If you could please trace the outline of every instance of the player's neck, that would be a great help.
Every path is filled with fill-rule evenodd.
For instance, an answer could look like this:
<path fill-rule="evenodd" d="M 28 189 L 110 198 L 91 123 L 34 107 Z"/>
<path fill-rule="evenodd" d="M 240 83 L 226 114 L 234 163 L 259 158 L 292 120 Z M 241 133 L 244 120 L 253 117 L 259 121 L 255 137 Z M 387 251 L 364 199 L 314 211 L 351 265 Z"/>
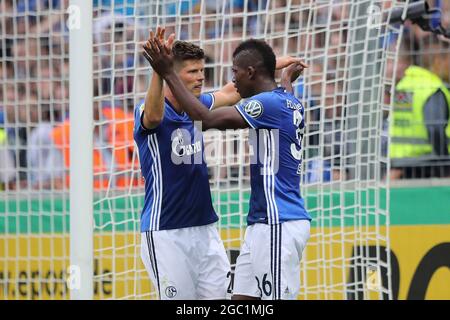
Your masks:
<path fill-rule="evenodd" d="M 164 92 L 165 98 L 169 101 L 171 105 L 175 110 L 176 112 L 181 113 L 184 111 L 181 106 L 175 98 L 169 88 L 165 87 Z"/>
<path fill-rule="evenodd" d="M 262 79 L 258 79 L 258 85 L 255 89 L 254 95 L 264 92 L 272 91 L 273 90 L 277 88 L 277 85 L 275 81 L 271 79 L 263 78 Z"/>

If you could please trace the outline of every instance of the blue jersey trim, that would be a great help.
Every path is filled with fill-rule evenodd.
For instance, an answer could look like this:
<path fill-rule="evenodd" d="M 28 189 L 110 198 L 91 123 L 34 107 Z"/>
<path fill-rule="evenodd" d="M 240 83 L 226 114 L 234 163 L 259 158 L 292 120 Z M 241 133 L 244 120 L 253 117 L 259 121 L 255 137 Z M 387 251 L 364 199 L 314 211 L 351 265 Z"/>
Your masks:
<path fill-rule="evenodd" d="M 215 102 L 215 98 L 214 93 L 206 93 L 211 96 L 211 103 L 209 107 L 208 108 L 210 111 L 214 106 Z"/>
<path fill-rule="evenodd" d="M 155 131 L 160 125 L 162 121 L 156 126 L 153 128 L 149 129 L 145 127 L 143 121 L 144 114 L 144 110 L 143 108 L 141 112 L 141 107 L 144 106 L 145 108 L 145 102 L 144 102 L 140 104 L 138 110 L 139 108 L 139 125 L 141 129 L 142 130 L 147 133 L 151 133 Z"/>
<path fill-rule="evenodd" d="M 245 115 L 241 110 L 238 105 L 235 105 L 235 107 L 237 110 L 248 124 L 249 124 L 251 128 L 256 129 L 256 128 L 251 122 Z"/>

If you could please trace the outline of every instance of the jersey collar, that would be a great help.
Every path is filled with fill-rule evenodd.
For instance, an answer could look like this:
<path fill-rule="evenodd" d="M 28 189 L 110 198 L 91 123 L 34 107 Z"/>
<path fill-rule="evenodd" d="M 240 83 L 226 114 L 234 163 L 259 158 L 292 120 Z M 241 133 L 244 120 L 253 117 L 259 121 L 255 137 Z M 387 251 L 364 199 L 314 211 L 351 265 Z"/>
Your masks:
<path fill-rule="evenodd" d="M 183 111 L 180 113 L 178 112 L 166 97 L 164 98 L 167 105 L 179 116 L 184 116 L 187 114 Z"/>

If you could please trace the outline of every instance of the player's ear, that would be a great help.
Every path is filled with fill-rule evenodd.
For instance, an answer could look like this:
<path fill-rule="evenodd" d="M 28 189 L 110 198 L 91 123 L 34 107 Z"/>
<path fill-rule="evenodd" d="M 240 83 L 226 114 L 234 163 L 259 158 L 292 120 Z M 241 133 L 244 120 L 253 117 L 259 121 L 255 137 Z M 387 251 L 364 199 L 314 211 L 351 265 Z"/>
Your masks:
<path fill-rule="evenodd" d="M 256 71 L 254 67 L 253 66 L 249 66 L 247 69 L 248 78 L 250 79 L 254 79 L 255 77 L 255 73 Z"/>

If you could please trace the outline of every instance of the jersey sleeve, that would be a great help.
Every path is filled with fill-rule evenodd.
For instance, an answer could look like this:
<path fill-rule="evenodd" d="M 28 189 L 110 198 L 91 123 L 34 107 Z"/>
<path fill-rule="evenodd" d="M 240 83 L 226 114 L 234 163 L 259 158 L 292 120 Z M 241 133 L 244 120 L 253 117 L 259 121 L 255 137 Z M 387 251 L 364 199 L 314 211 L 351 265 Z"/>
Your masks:
<path fill-rule="evenodd" d="M 277 100 L 272 98 L 269 94 L 261 94 L 253 97 L 234 106 L 251 128 L 260 129 L 267 128 L 265 129 L 279 128 L 279 113 L 281 106 L 277 105 Z"/>
<path fill-rule="evenodd" d="M 143 101 L 135 108 L 134 115 L 134 131 L 137 133 L 149 133 L 151 130 L 145 128 L 143 124 L 143 119 L 142 119 L 144 111 L 144 101 Z"/>
<path fill-rule="evenodd" d="M 214 105 L 215 100 L 214 97 L 213 93 L 205 93 L 200 95 L 199 100 L 202 104 L 210 110 Z"/>

